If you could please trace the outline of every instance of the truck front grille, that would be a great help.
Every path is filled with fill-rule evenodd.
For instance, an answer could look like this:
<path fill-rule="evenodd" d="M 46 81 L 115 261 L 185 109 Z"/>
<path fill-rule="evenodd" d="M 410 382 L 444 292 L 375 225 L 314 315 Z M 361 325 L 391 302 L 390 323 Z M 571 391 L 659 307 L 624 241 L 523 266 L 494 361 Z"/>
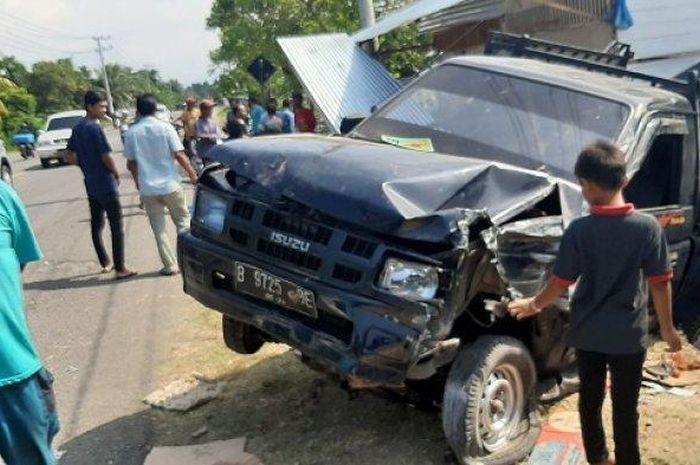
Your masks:
<path fill-rule="evenodd" d="M 275 244 L 264 239 L 260 238 L 258 240 L 257 251 L 271 257 L 276 258 L 312 271 L 318 271 L 322 264 L 322 260 L 318 257 L 311 254 L 291 249 L 281 245 Z"/>
<path fill-rule="evenodd" d="M 227 246 L 236 249 L 313 278 L 334 282 L 338 285 L 355 288 L 371 286 L 386 253 L 388 246 L 350 226 L 345 229 L 340 222 L 314 213 L 298 205 L 288 202 L 283 205 L 270 205 L 248 197 L 243 198 L 229 193 L 227 198 L 229 202 L 225 233 L 214 237 L 210 231 L 202 230 L 202 234 L 214 240 L 225 242 Z"/>
<path fill-rule="evenodd" d="M 279 213 L 269 209 L 265 213 L 263 219 L 263 225 L 273 229 L 291 234 L 295 236 L 315 242 L 323 245 L 327 245 L 334 232 L 330 229 L 292 216 Z"/>

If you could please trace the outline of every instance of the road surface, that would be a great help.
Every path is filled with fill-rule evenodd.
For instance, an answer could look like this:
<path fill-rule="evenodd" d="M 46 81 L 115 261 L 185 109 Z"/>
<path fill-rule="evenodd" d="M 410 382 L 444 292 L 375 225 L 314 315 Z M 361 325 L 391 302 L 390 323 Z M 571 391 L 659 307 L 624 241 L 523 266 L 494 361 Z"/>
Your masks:
<path fill-rule="evenodd" d="M 161 265 L 146 216 L 138 207 L 138 196 L 121 154 L 115 155 L 123 172 L 120 194 L 123 207 L 128 265 L 141 273 L 136 279 L 115 283 L 110 275 L 101 275 L 90 239 L 89 211 L 80 171 L 73 167 L 40 168 L 38 159 L 14 162 L 15 186 L 26 205 L 45 256 L 44 262 L 28 266 L 24 276 L 28 317 L 34 338 L 47 367 L 53 372 L 62 427 L 55 446 L 64 453 L 61 464 L 140 464 L 150 446 L 152 416 L 141 400 L 156 387 L 154 372 L 176 343 L 167 339 L 168 328 L 186 316 L 189 308 L 198 305 L 182 292 L 180 277 L 160 277 L 157 272 Z M 110 234 L 105 229 L 105 245 L 110 248 Z M 171 239 L 175 242 L 175 231 L 171 228 Z M 191 193 L 191 186 L 184 186 Z"/>

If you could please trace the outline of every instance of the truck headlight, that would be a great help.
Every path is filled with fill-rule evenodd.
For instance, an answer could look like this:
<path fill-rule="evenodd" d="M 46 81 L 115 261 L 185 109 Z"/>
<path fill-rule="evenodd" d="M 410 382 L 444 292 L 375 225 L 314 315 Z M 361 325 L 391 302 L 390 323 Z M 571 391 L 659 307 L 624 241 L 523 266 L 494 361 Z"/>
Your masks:
<path fill-rule="evenodd" d="M 434 298 L 437 292 L 439 285 L 438 269 L 433 266 L 391 258 L 386 261 L 384 269 L 380 277 L 379 285 L 391 293 L 398 296 L 414 300 L 428 300 Z"/>
<path fill-rule="evenodd" d="M 219 196 L 207 191 L 200 190 L 197 195 L 197 199 L 195 207 L 194 221 L 198 224 L 217 233 L 223 232 L 227 207 L 226 201 Z"/>

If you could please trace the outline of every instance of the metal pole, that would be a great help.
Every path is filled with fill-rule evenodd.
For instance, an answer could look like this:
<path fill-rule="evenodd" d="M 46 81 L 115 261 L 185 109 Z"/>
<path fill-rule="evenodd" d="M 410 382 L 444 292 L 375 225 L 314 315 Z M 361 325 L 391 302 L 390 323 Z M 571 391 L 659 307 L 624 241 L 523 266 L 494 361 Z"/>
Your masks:
<path fill-rule="evenodd" d="M 376 22 L 375 10 L 374 7 L 373 0 L 358 0 L 359 2 L 361 30 L 374 25 Z M 362 48 L 369 53 L 374 53 L 378 47 L 377 38 L 365 42 L 367 43 L 362 44 Z"/>
<path fill-rule="evenodd" d="M 109 36 L 94 36 L 92 40 L 95 40 L 97 44 L 97 51 L 100 59 L 102 71 L 104 85 L 107 96 L 108 105 L 109 113 L 112 117 L 114 114 L 114 109 L 112 96 L 108 78 L 106 70 L 103 51 L 106 50 L 102 45 L 102 41 L 109 39 Z"/>
<path fill-rule="evenodd" d="M 360 24 L 362 29 L 366 28 L 375 24 L 376 20 L 374 7 L 373 0 L 359 0 L 360 16 Z"/>

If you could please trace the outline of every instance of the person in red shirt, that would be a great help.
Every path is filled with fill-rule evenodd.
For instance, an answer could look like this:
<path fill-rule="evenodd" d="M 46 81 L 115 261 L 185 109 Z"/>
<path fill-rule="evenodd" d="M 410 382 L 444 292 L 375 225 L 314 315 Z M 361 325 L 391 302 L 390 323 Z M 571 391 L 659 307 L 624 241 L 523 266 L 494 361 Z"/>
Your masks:
<path fill-rule="evenodd" d="M 293 105 L 295 120 L 295 124 L 298 132 L 308 132 L 312 133 L 315 132 L 316 124 L 316 120 L 312 109 L 304 108 L 303 103 L 303 97 L 301 93 L 295 93 L 293 96 Z"/>

